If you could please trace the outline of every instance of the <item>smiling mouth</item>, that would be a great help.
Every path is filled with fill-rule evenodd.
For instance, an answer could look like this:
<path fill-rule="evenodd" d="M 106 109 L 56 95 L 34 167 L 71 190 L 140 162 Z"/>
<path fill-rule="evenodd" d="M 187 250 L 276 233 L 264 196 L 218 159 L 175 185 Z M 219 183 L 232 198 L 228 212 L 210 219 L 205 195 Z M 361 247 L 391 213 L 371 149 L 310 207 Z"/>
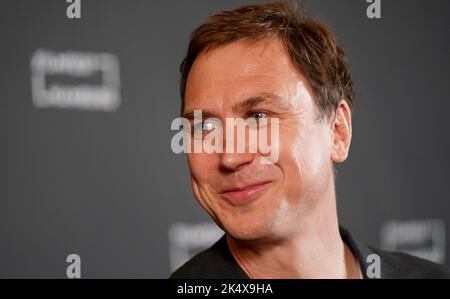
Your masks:
<path fill-rule="evenodd" d="M 231 204 L 236 205 L 244 205 L 250 202 L 255 200 L 261 196 L 263 192 L 273 181 L 265 181 L 262 182 L 251 184 L 241 187 L 233 187 L 225 190 L 219 194 L 231 203 Z"/>

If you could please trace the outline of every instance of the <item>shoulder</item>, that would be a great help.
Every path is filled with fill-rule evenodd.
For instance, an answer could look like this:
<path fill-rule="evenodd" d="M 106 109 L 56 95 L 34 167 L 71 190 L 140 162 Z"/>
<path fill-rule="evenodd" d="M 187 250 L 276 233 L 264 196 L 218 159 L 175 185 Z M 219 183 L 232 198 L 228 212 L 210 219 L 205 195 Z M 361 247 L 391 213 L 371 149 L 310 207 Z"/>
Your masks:
<path fill-rule="evenodd" d="M 386 251 L 370 247 L 371 251 L 380 257 L 381 265 L 381 278 L 395 278 L 418 279 L 437 279 L 441 278 L 446 279 L 450 279 L 450 269 L 446 266 L 423 259 L 406 253 Z"/>
<path fill-rule="evenodd" d="M 246 278 L 243 272 L 237 264 L 229 251 L 225 236 L 223 236 L 220 240 L 215 243 L 212 247 L 196 255 L 174 272 L 169 278 L 172 279 L 209 279 L 232 278 Z"/>
<path fill-rule="evenodd" d="M 345 228 L 340 227 L 341 236 L 344 241 L 351 249 L 359 261 L 364 278 L 369 278 L 369 273 L 378 272 L 379 277 L 383 279 L 407 279 L 411 278 L 416 279 L 441 278 L 450 279 L 450 268 L 406 253 L 382 250 L 362 243 L 352 237 L 350 233 Z M 379 257 L 378 263 L 380 267 L 377 272 L 373 266 L 377 259 L 373 259 L 373 254 Z"/>

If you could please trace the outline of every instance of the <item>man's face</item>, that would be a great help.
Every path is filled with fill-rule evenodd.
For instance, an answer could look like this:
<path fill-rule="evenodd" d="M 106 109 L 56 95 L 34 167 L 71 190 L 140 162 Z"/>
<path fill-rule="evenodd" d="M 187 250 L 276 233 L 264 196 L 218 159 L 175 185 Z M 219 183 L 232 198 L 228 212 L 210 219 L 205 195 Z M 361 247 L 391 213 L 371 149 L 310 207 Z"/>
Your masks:
<path fill-rule="evenodd" d="M 308 83 L 304 77 L 295 69 L 282 43 L 277 39 L 263 39 L 258 41 L 250 41 L 240 40 L 227 45 L 221 46 L 199 55 L 192 66 L 186 85 L 184 114 L 200 109 L 218 118 L 225 124 L 225 119 L 229 117 L 246 119 L 250 117 L 279 118 L 279 144 L 271 144 L 273 150 L 276 145 L 279 151 L 278 160 L 272 164 L 261 164 L 261 153 L 191 153 L 187 154 L 193 192 L 200 204 L 213 218 L 220 227 L 236 238 L 244 240 L 254 240 L 284 236 L 295 231 L 294 225 L 300 219 L 308 219 L 310 212 L 319 206 L 321 200 L 333 185 L 331 149 L 333 130 L 327 118 L 322 118 Z M 228 142 L 224 136 L 224 145 Z"/>

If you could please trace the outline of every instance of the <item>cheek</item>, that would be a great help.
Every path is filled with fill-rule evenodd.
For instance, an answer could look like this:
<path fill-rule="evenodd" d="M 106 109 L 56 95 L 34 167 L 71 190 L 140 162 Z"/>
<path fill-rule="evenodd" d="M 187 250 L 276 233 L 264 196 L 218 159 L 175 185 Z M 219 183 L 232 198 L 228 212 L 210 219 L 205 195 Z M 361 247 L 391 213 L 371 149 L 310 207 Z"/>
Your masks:
<path fill-rule="evenodd" d="M 200 153 L 202 154 L 189 153 L 191 154 L 187 154 L 187 159 L 189 168 L 192 176 L 197 184 L 201 185 L 207 183 L 209 178 L 214 177 L 211 174 L 213 170 L 214 166 L 213 155 L 206 154 Z"/>
<path fill-rule="evenodd" d="M 280 133 L 280 156 L 279 163 L 280 167 L 283 171 L 287 191 L 294 197 L 298 197 L 299 193 L 304 193 L 309 189 L 314 190 L 323 187 L 323 182 L 328 176 L 330 161 L 326 132 L 320 128 L 299 131 L 289 130 Z"/>

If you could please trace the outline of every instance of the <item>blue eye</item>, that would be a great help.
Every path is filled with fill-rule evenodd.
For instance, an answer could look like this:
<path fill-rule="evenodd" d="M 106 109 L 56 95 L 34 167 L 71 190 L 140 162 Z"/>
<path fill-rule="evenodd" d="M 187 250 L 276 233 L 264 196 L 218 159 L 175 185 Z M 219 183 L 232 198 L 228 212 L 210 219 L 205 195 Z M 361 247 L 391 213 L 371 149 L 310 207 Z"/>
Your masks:
<path fill-rule="evenodd" d="M 254 113 L 250 113 L 250 117 L 257 119 L 255 120 L 260 120 L 260 119 L 268 117 L 267 116 L 267 114 L 263 112 L 252 112 Z"/>
<path fill-rule="evenodd" d="M 194 126 L 194 133 L 198 132 L 199 133 L 203 134 L 207 133 L 206 134 L 214 130 L 217 126 L 217 124 L 213 122 L 209 121 L 204 121 L 206 122 L 198 123 L 198 124 Z"/>
<path fill-rule="evenodd" d="M 215 127 L 215 124 L 211 122 L 204 122 L 202 128 L 202 130 L 208 132 L 208 131 L 212 131 Z"/>

